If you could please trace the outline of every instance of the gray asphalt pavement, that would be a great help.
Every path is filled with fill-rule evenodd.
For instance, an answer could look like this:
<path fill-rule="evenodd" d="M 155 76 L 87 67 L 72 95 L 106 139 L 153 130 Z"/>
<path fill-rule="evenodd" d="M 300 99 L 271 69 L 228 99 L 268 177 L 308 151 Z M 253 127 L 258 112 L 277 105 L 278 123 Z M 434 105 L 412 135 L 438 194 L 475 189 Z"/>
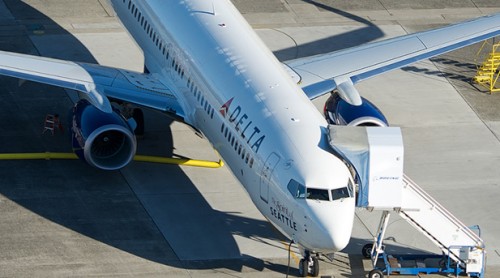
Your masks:
<path fill-rule="evenodd" d="M 0 277 L 142 276 L 195 277 L 282 277 L 286 275 L 288 261 L 287 242 L 259 213 L 227 168 L 209 169 L 140 163 L 135 163 L 118 172 L 104 172 L 93 169 L 79 161 L 0 161 Z M 402 127 L 405 145 L 405 172 L 466 224 L 479 224 L 488 250 L 487 277 L 497 277 L 500 273 L 500 220 L 497 216 L 500 178 L 500 171 L 496 170 L 500 160 L 500 95 L 491 95 L 469 82 L 475 73 L 477 45 L 395 71 L 359 84 L 359 91 L 383 110 L 392 125 Z M 334 1 L 330 0 L 232 0 L 279 59 L 283 60 L 323 53 L 390 37 L 426 29 L 500 11 L 499 1 L 377 0 Z M 12 51 L 95 63 L 137 70 L 144 68 L 142 54 L 123 29 L 105 0 L 0 0 L 0 50 Z M 65 90 L 0 76 L 0 153 L 70 151 L 67 133 L 42 134 L 44 115 L 57 112 L 65 120 L 72 102 Z M 218 160 L 207 141 L 196 135 L 190 128 L 172 121 L 153 111 L 146 111 L 146 134 L 139 142 L 139 153 Z M 378 215 L 359 210 L 350 245 L 332 261 L 321 259 L 321 270 L 324 277 L 365 277 L 372 265 L 359 254 L 360 247 L 370 241 L 379 219 Z M 389 227 L 389 250 L 436 250 L 427 240 L 395 216 Z M 292 252 L 290 273 L 296 276 L 298 255 Z M 324 97 L 314 102 L 321 109 Z"/>

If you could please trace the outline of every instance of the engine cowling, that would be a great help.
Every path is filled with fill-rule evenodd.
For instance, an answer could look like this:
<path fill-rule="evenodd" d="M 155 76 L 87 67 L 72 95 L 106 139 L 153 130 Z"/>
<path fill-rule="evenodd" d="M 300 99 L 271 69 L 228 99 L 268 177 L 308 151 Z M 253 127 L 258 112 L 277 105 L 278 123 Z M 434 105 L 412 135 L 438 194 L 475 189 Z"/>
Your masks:
<path fill-rule="evenodd" d="M 348 103 L 340 97 L 338 93 L 333 92 L 326 102 L 324 109 L 324 114 L 329 124 L 335 125 L 358 126 L 376 126 L 387 127 L 388 123 L 387 120 L 380 110 L 372 103 L 363 97 L 361 106 L 355 106 Z"/>
<path fill-rule="evenodd" d="M 115 170 L 120 169 L 127 165 L 133 158 L 136 151 L 137 145 L 133 130 L 118 110 L 114 109 L 112 113 L 106 113 L 101 111 L 92 105 L 86 100 L 80 100 L 73 108 L 71 120 L 71 130 L 73 150 L 80 159 L 97 168 L 105 170 Z"/>

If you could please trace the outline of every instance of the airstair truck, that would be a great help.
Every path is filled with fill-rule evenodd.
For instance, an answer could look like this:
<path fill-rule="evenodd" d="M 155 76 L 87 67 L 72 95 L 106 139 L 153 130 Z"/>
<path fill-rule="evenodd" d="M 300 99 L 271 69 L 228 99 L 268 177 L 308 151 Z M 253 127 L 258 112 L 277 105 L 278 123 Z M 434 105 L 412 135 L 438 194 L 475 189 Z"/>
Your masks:
<path fill-rule="evenodd" d="M 374 269 L 369 274 L 369 278 L 380 278 L 386 275 L 403 274 L 416 275 L 420 273 L 441 273 L 466 274 L 473 277 L 484 277 L 485 259 L 485 246 L 480 236 L 462 223 L 415 183 L 403 174 L 404 149 L 400 127 L 355 127 L 330 125 L 329 130 L 329 141 L 335 153 L 342 158 L 350 167 L 356 179 L 357 187 L 357 195 L 356 206 L 371 211 L 382 211 L 382 215 L 376 236 L 373 243 L 364 246 L 362 252 L 365 257 L 371 258 Z M 442 250 L 442 255 L 398 255 L 385 253 L 383 244 L 385 233 L 391 212 L 395 212 L 412 225 L 415 229 L 423 234 Z M 441 259 L 438 265 L 428 266 L 425 261 L 436 257 Z M 384 260 L 381 265 L 379 259 Z"/>

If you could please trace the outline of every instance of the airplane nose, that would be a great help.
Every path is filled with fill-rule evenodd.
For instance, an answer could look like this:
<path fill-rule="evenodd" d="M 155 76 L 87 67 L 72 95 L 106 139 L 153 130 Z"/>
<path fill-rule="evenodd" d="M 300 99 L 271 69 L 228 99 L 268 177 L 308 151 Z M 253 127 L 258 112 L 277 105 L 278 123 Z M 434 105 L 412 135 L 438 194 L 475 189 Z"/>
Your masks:
<path fill-rule="evenodd" d="M 339 251 L 345 248 L 349 242 L 352 231 L 354 216 L 354 206 L 355 208 L 354 198 L 347 198 L 331 202 L 313 202 L 309 205 L 312 211 L 313 219 L 317 226 L 317 233 L 314 233 L 313 238 L 317 249 L 328 251 Z"/>

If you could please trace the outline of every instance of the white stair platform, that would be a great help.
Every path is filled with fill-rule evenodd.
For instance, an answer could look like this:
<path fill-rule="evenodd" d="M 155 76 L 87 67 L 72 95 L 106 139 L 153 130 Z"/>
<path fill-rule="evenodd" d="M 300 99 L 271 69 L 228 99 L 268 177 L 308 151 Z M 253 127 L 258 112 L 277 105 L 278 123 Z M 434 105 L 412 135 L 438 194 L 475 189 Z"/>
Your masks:
<path fill-rule="evenodd" d="M 400 129 L 396 127 L 367 127 L 329 126 L 329 141 L 336 155 L 342 157 L 356 173 L 356 180 L 358 185 L 357 206 L 373 211 L 373 210 L 384 211 L 373 246 L 371 255 L 374 267 L 379 256 L 383 252 L 383 242 L 389 216 L 392 211 L 396 212 L 404 219 L 441 249 L 444 254 L 457 263 L 458 267 L 462 267 L 466 273 L 482 276 L 484 272 L 485 254 L 485 244 L 478 234 L 474 232 L 460 221 L 420 187 L 403 173 L 403 142 Z"/>

